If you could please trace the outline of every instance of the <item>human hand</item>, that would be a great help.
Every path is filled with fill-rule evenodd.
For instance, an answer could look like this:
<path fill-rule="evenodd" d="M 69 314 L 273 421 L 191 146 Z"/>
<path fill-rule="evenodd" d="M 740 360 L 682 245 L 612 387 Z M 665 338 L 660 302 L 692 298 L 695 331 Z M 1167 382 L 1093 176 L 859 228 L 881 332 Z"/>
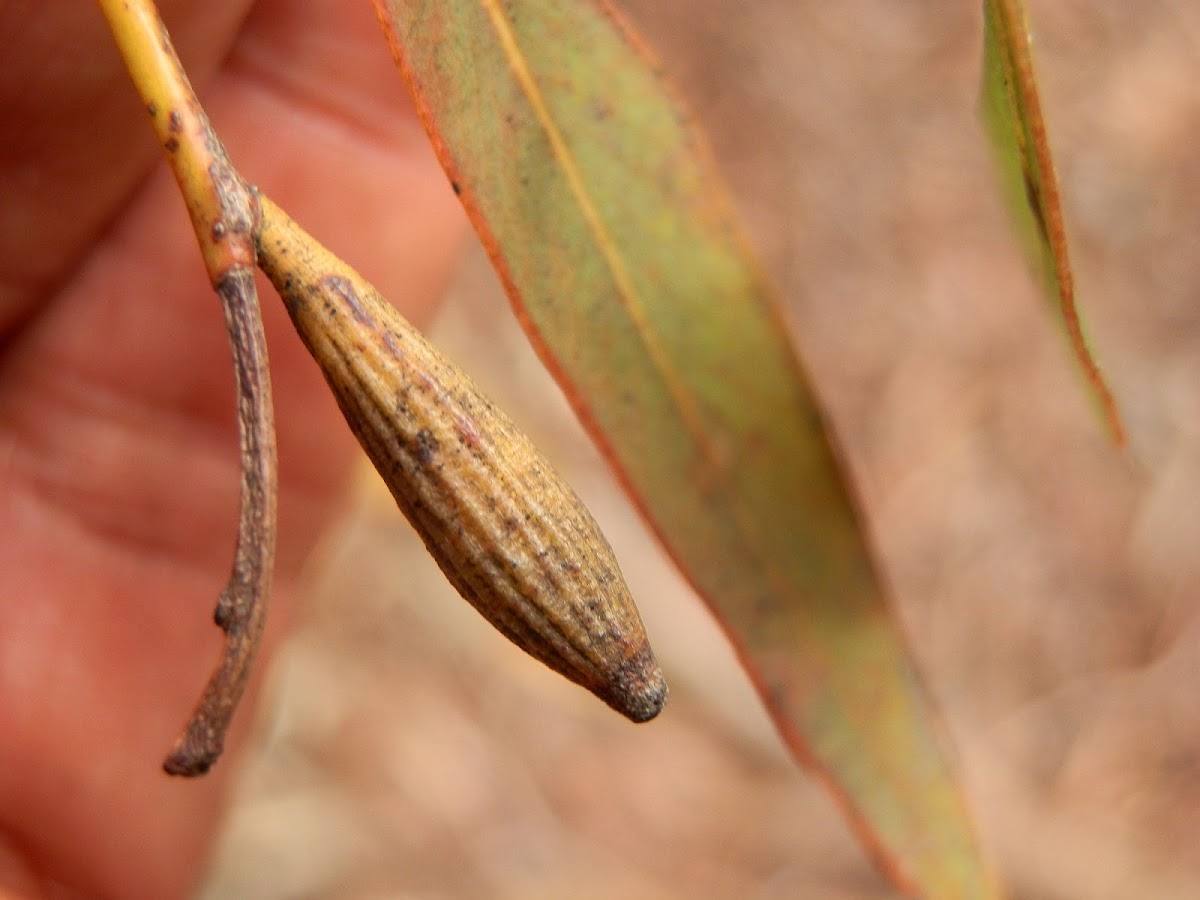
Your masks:
<path fill-rule="evenodd" d="M 220 652 L 223 638 L 210 617 L 232 561 L 240 475 L 232 376 L 219 302 L 210 288 L 181 202 L 99 12 L 88 4 L 0 0 L 7 58 L 0 70 L 0 508 L 0 892 L 55 895 L 62 886 L 87 895 L 161 898 L 187 894 L 206 858 L 250 715 L 249 707 L 237 715 L 224 760 L 206 778 L 185 781 L 162 774 L 161 760 L 190 713 Z M 420 322 L 440 293 L 464 227 L 461 214 L 419 128 L 367 4 L 320 0 L 261 0 L 247 16 L 250 0 L 162 0 L 160 6 L 193 84 L 241 172 Z M 280 462 L 279 553 L 266 651 L 295 592 L 298 569 L 342 490 L 354 442 L 271 288 L 259 282 L 274 385 Z"/>

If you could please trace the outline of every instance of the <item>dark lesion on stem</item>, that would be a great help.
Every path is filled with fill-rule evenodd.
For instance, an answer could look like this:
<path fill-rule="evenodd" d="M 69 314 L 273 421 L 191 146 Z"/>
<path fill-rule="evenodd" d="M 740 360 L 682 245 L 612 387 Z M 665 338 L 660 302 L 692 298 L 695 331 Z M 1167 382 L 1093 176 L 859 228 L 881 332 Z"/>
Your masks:
<path fill-rule="evenodd" d="M 246 688 L 265 625 L 275 546 L 277 461 L 266 346 L 251 268 L 238 267 L 219 282 L 216 288 L 222 302 L 234 360 L 238 404 L 242 478 L 240 515 L 233 570 L 216 608 L 214 620 L 226 633 L 226 649 L 193 715 L 164 763 L 164 770 L 172 775 L 194 776 L 206 773 L 221 753 L 232 716 Z"/>

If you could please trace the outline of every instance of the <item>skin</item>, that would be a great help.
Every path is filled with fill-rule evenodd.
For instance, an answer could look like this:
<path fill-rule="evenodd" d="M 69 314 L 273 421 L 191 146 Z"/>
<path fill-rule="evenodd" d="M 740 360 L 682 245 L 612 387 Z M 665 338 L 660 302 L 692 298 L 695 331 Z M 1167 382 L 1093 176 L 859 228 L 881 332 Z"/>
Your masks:
<path fill-rule="evenodd" d="M 208 285 L 181 203 L 98 11 L 88 3 L 0 0 L 0 33 L 7 35 L 0 75 L 0 619 L 0 895 L 171 898 L 189 894 L 204 868 L 253 717 L 254 687 L 239 713 L 226 753 L 212 774 L 196 781 L 167 777 L 159 766 L 218 658 L 221 641 L 210 615 L 232 559 L 239 472 L 229 356 L 218 302 Z M 168 0 L 159 6 L 200 96 L 241 172 L 362 272 L 414 321 L 427 318 L 445 283 L 464 230 L 462 215 L 407 102 L 368 3 L 336 0 L 262 0 Z M 259 282 L 274 383 L 281 469 L 279 559 L 262 670 L 297 592 L 300 566 L 343 495 L 356 450 L 335 405 L 269 286 Z"/>

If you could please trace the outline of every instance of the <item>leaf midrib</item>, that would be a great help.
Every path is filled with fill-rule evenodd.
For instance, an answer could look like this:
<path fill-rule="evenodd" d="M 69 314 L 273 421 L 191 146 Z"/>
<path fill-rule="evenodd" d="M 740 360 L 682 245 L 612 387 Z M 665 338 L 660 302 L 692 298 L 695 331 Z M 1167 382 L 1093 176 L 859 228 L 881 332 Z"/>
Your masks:
<path fill-rule="evenodd" d="M 761 566 L 773 591 L 782 596 L 795 596 L 794 588 L 775 560 L 761 550 L 764 544 L 748 510 L 744 509 L 738 492 L 733 490 L 727 467 L 723 466 L 692 395 L 682 387 L 683 382 L 669 361 L 669 357 L 655 338 L 632 278 L 576 164 L 565 138 L 555 123 L 537 80 L 526 60 L 511 24 L 497 0 L 481 0 L 496 33 L 497 39 L 517 81 L 543 130 L 580 211 L 592 234 L 617 288 L 619 302 L 633 324 L 636 335 L 677 409 L 688 433 L 697 449 L 705 467 L 726 496 L 741 541 L 753 563 Z"/>

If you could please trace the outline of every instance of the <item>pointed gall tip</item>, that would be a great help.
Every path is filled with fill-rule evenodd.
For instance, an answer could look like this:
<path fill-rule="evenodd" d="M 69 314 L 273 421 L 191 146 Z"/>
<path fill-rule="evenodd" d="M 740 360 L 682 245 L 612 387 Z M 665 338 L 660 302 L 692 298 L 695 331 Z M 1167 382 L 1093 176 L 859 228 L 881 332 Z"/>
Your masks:
<path fill-rule="evenodd" d="M 665 679 L 656 659 L 648 646 L 644 647 L 621 664 L 609 685 L 607 695 L 603 698 L 617 711 L 636 723 L 644 723 L 656 717 L 662 710 L 669 692 Z"/>

